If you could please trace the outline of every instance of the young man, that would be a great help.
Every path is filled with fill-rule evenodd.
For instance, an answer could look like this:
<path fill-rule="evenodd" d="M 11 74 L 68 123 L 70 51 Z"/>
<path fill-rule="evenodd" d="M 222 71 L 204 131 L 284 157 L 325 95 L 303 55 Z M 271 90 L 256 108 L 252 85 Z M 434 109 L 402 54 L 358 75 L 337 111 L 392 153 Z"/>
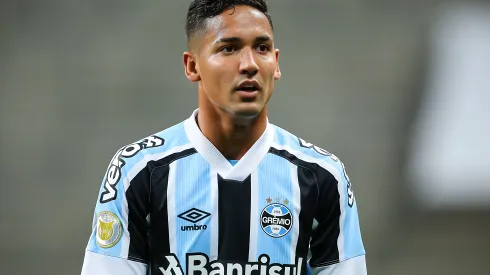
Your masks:
<path fill-rule="evenodd" d="M 183 56 L 186 77 L 198 85 L 198 107 L 187 120 L 163 131 L 122 148 L 114 156 L 103 181 L 95 211 L 93 230 L 86 251 L 82 271 L 84 275 L 133 274 L 198 275 L 300 275 L 305 274 L 366 275 L 365 252 L 360 233 L 356 203 L 343 164 L 332 154 L 299 138 L 267 122 L 267 103 L 274 91 L 274 83 L 281 75 L 278 64 L 279 51 L 274 48 L 273 26 L 264 0 L 194 0 L 189 8 L 186 25 L 189 49 Z"/>

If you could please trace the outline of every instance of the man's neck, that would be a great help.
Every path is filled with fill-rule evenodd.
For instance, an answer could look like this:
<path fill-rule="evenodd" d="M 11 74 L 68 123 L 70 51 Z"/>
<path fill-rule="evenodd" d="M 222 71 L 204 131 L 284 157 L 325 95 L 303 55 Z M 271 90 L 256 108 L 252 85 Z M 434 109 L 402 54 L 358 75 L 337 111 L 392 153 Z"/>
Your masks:
<path fill-rule="evenodd" d="M 256 118 L 239 121 L 223 111 L 212 108 L 204 108 L 199 110 L 197 117 L 197 122 L 200 129 L 203 134 L 221 153 L 226 158 L 232 160 L 240 160 L 245 154 L 263 134 L 267 126 L 266 107 Z"/>

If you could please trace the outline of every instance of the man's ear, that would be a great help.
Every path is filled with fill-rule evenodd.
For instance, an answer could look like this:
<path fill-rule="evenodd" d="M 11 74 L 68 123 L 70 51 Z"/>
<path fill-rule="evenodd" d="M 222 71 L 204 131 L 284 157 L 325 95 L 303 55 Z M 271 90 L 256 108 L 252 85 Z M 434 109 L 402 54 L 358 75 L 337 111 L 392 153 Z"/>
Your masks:
<path fill-rule="evenodd" d="M 274 78 L 275 80 L 279 80 L 281 76 L 281 72 L 279 66 L 279 49 L 275 49 L 276 66 L 276 70 L 274 74 Z"/>
<path fill-rule="evenodd" d="M 185 51 L 183 55 L 183 61 L 185 69 L 185 74 L 188 80 L 192 82 L 197 82 L 201 80 L 201 79 L 197 65 L 197 61 L 195 56 L 192 52 L 188 51 Z"/>

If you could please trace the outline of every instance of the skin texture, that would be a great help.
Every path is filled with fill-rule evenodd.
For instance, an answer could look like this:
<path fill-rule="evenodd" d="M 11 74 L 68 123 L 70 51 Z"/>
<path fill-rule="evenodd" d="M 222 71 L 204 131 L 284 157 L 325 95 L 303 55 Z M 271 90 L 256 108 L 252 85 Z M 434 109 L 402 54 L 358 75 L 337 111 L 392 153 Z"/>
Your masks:
<path fill-rule="evenodd" d="M 198 101 L 199 111 L 197 122 L 204 136 L 227 158 L 238 160 L 244 155 L 263 133 L 267 124 L 267 103 L 273 94 L 275 81 L 280 79 L 281 75 L 278 63 L 279 57 L 279 50 L 274 48 L 274 39 L 272 29 L 265 15 L 252 7 L 241 5 L 227 10 L 215 17 L 207 20 L 205 32 L 192 38 L 190 42 L 190 51 L 184 52 L 183 59 L 186 77 L 191 81 L 198 83 Z M 260 87 L 258 92 L 253 95 L 246 93 L 237 92 L 237 87 L 245 80 L 257 81 Z"/>

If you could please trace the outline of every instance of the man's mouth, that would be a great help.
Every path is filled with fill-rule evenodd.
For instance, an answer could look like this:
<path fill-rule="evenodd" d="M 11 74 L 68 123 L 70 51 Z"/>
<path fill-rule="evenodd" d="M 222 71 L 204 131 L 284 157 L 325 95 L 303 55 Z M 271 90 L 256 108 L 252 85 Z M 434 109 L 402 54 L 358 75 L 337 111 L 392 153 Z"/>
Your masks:
<path fill-rule="evenodd" d="M 241 87 L 237 88 L 237 91 L 252 92 L 258 91 L 258 88 L 253 86 L 243 86 L 245 87 Z"/>
<path fill-rule="evenodd" d="M 245 80 L 247 81 L 243 81 L 236 89 L 236 91 L 245 92 L 249 93 L 258 92 L 260 89 L 260 87 L 257 81 L 253 80 Z"/>

